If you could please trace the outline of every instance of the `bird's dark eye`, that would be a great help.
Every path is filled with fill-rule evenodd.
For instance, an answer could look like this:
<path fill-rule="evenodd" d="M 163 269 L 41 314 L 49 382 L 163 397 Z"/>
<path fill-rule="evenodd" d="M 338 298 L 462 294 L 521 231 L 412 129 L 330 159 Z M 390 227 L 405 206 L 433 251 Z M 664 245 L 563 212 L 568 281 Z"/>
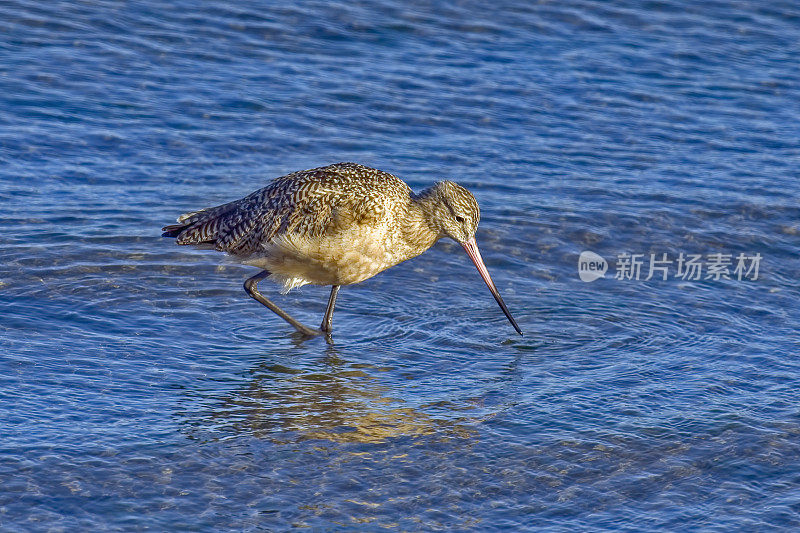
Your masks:
<path fill-rule="evenodd" d="M 455 215 L 455 220 L 460 224 L 462 224 L 466 222 L 465 218 L 457 215 L 456 217 Z"/>

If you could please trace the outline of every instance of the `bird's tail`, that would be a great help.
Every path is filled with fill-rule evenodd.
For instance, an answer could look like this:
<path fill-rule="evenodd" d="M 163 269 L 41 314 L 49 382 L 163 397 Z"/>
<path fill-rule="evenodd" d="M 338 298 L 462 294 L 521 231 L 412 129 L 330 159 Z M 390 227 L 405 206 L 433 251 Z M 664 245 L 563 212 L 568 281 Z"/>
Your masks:
<path fill-rule="evenodd" d="M 176 242 L 181 245 L 212 244 L 216 242 L 224 215 L 235 209 L 235 201 L 231 203 L 184 214 L 179 217 L 176 224 L 167 225 L 162 228 L 162 237 L 176 238 Z"/>
<path fill-rule="evenodd" d="M 178 236 L 187 226 L 182 224 L 174 224 L 172 225 L 168 225 L 162 228 L 163 234 L 160 236 L 165 237 L 169 237 L 173 238 Z"/>

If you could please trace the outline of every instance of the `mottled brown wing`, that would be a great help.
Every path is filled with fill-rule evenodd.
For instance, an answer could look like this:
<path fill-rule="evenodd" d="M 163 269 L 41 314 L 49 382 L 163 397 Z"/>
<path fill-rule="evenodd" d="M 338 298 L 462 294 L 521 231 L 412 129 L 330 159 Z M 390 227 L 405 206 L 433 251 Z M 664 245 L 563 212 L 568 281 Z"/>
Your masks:
<path fill-rule="evenodd" d="M 255 254 L 274 237 L 283 234 L 297 234 L 309 237 L 317 237 L 327 234 L 334 234 L 353 224 L 375 223 L 385 216 L 386 197 L 407 197 L 411 190 L 400 180 L 387 173 L 352 163 L 340 163 L 334 165 L 294 173 L 278 178 L 265 187 L 237 201 L 182 216 L 179 224 L 165 227 L 170 236 L 177 236 L 177 244 L 213 244 L 215 249 L 237 255 Z"/>

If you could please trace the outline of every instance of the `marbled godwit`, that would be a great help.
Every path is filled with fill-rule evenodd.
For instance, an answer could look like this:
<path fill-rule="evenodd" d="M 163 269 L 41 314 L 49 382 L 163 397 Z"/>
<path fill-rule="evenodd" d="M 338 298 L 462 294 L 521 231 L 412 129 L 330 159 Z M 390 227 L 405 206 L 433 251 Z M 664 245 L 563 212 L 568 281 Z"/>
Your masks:
<path fill-rule="evenodd" d="M 523 335 L 495 286 L 482 259 L 474 236 L 479 222 L 479 208 L 473 194 L 451 181 L 441 181 L 417 195 L 400 179 L 388 173 L 353 163 L 339 163 L 324 167 L 292 173 L 274 180 L 269 185 L 237 201 L 181 215 L 176 224 L 163 227 L 163 237 L 174 237 L 179 245 L 205 245 L 232 255 L 243 263 L 261 268 L 262 272 L 245 281 L 244 286 L 247 293 L 306 335 L 331 334 L 332 316 L 339 287 L 361 282 L 392 266 L 423 253 L 442 237 L 450 237 L 463 246 L 499 305 L 517 332 Z M 258 282 L 267 277 L 283 286 L 281 293 L 306 284 L 333 285 L 320 329 L 305 326 L 261 294 L 257 287 Z"/>

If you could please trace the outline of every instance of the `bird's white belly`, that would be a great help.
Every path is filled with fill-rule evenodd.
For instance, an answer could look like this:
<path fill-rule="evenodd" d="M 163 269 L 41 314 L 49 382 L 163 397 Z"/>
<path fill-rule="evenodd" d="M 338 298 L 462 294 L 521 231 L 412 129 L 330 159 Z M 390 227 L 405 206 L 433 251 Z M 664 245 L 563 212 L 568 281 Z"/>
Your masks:
<path fill-rule="evenodd" d="M 353 225 L 345 231 L 319 237 L 309 237 L 298 234 L 284 234 L 273 239 L 263 247 L 263 251 L 246 258 L 243 262 L 271 272 L 270 279 L 283 285 L 282 292 L 307 284 L 328 285 L 347 285 L 361 282 L 410 257 L 401 243 L 393 242 L 392 234 L 386 226 Z"/>

